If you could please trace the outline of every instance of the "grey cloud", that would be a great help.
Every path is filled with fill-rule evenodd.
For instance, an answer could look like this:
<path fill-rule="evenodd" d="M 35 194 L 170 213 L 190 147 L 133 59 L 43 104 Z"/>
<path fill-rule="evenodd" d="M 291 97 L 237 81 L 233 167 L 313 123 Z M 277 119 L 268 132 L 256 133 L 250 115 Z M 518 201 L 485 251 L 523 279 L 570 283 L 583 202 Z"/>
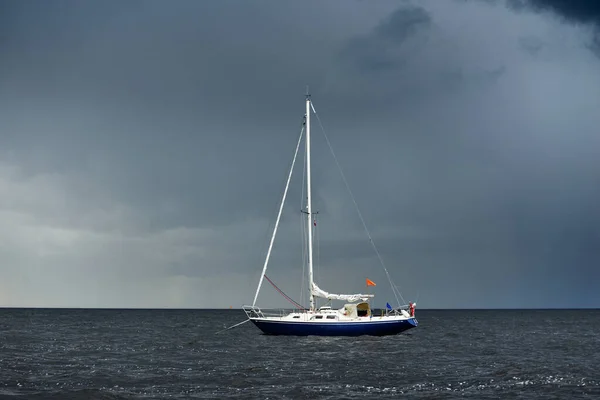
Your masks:
<path fill-rule="evenodd" d="M 387 2 L 234 3 L 183 1 L 173 5 L 158 1 L 112 2 L 45 3 L 37 9 L 15 1 L 1 15 L 0 118 L 0 270 L 0 303 L 13 305 L 158 306 L 236 306 L 252 299 L 302 118 L 305 85 L 310 84 L 315 105 L 385 263 L 406 296 L 426 307 L 590 306 L 599 303 L 593 282 L 598 279 L 598 177 L 597 93 L 588 89 L 598 84 L 597 60 L 572 42 L 583 37 L 577 25 L 557 23 L 548 13 L 516 12 L 481 2 L 442 2 L 431 0 L 410 5 Z M 315 206 L 319 211 L 319 282 L 325 290 L 362 290 L 366 273 L 378 283 L 378 298 L 384 303 L 392 295 L 315 120 L 313 138 Z M 299 227 L 302 169 L 298 163 L 268 275 L 295 299 L 300 288 L 302 259 Z M 260 305 L 283 305 L 277 294 L 266 286 Z"/>
<path fill-rule="evenodd" d="M 554 15 L 569 23 L 589 25 L 595 27 L 587 47 L 598 56 L 600 55 L 600 6 L 597 2 L 584 0 L 508 0 L 507 4 L 514 9 L 521 11 L 526 10 L 531 10 L 535 12 L 549 13 Z"/>
<path fill-rule="evenodd" d="M 519 87 L 520 74 L 526 71 L 526 61 L 517 54 L 498 50 L 502 43 L 472 49 L 461 57 L 445 49 L 433 33 L 415 69 L 405 69 L 392 77 L 373 71 L 379 82 L 385 82 L 383 92 L 394 93 L 395 99 L 385 105 L 400 114 L 397 127 L 383 130 L 387 133 L 371 140 L 385 140 L 387 157 L 397 157 L 397 168 L 414 155 L 406 150 L 438 143 L 430 158 L 427 152 L 419 152 L 421 158 L 412 161 L 410 172 L 399 169 L 389 173 L 382 165 L 378 184 L 395 187 L 384 200 L 390 210 L 396 202 L 399 216 L 390 223 L 411 223 L 418 220 L 449 234 L 441 241 L 431 240 L 422 242 L 430 255 L 455 251 L 465 255 L 477 252 L 481 257 L 479 263 L 488 275 L 493 270 L 525 276 L 532 280 L 547 269 L 558 279 L 566 279 L 554 268 L 557 253 L 563 256 L 562 263 L 576 254 L 587 261 L 580 264 L 584 275 L 592 274 L 591 265 L 597 255 L 592 246 L 583 245 L 574 251 L 573 243 L 593 242 L 597 230 L 593 227 L 598 215 L 591 202 L 600 195 L 594 188 L 598 178 L 592 166 L 597 141 L 590 136 L 592 129 L 591 114 L 579 115 L 591 124 L 579 120 L 578 126 L 586 125 L 587 134 L 571 131 L 570 144 L 567 139 L 568 121 L 560 116 L 561 107 L 572 108 L 561 100 L 567 98 L 580 104 L 597 104 L 597 97 L 585 100 L 569 87 L 567 70 L 562 79 L 557 76 L 547 81 L 539 77 L 531 87 Z M 555 233 L 567 223 L 563 214 L 567 210 L 576 210 L 579 222 L 570 225 L 578 239 L 567 245 L 568 238 Z M 546 100 L 534 95 L 535 100 L 517 100 L 520 94 L 531 94 L 538 90 L 547 90 L 556 85 L 556 90 Z M 505 61 L 502 66 L 473 68 L 491 54 Z M 420 250 L 419 243 L 404 239 L 408 243 L 402 251 L 413 255 Z M 424 181 L 422 185 L 407 186 L 407 177 L 412 171 Z M 556 109 L 552 122 L 544 122 L 539 111 Z M 436 116 L 438 122 L 426 121 L 428 116 L 411 114 L 422 110 Z M 537 67 L 526 73 L 542 76 L 549 72 Z M 530 40 L 520 40 L 513 43 L 532 48 Z M 410 121 L 420 120 L 417 135 Z M 582 159 L 578 155 L 582 145 L 588 149 Z M 507 13 L 505 23 L 519 24 L 518 19 L 511 20 Z M 492 260 L 483 255 L 498 253 L 498 259 Z M 515 95 L 511 100 L 506 95 L 509 86 Z M 424 190 L 426 182 L 434 182 L 438 185 Z M 552 59 L 556 66 L 562 63 L 559 55 Z M 556 52 L 555 43 L 549 43 L 549 52 Z M 449 83 L 443 92 L 440 78 Z M 432 111 L 436 107 L 447 108 L 447 112 Z M 445 204 L 442 208 L 436 200 L 443 197 Z M 461 160 L 459 154 L 469 154 L 468 159 Z M 410 83 L 403 82 L 403 76 L 410 76 Z M 387 244 L 386 251 L 392 251 L 393 244 Z M 515 265 L 529 265 L 524 271 Z M 377 223 L 386 223 L 384 214 Z M 412 196 L 414 203 L 403 203 Z M 583 61 L 584 68 L 595 69 Z M 511 259 L 503 259 L 505 254 L 512 254 Z M 564 190 L 573 196 L 558 194 Z M 459 210 L 467 206 L 468 214 Z M 438 57 L 428 58 L 430 52 Z M 412 85 L 410 92 L 405 85 Z"/>
<path fill-rule="evenodd" d="M 363 72 L 377 72 L 397 68 L 402 65 L 415 49 L 411 48 L 402 48 L 402 46 L 416 34 L 427 29 L 431 23 L 431 17 L 423 8 L 412 6 L 406 6 L 398 9 L 385 19 L 367 35 L 351 39 L 341 53 L 342 61 L 350 63 Z"/>
<path fill-rule="evenodd" d="M 581 23 L 600 23 L 600 6 L 597 2 L 584 0 L 529 0 L 525 2 L 525 6 L 529 6 L 538 11 L 550 11 L 565 18 L 570 21 Z"/>
<path fill-rule="evenodd" d="M 528 52 L 533 55 L 535 55 L 541 50 L 543 46 L 543 42 L 537 37 L 531 36 L 525 36 L 520 38 L 519 39 L 519 43 L 523 49 L 524 49 Z"/>

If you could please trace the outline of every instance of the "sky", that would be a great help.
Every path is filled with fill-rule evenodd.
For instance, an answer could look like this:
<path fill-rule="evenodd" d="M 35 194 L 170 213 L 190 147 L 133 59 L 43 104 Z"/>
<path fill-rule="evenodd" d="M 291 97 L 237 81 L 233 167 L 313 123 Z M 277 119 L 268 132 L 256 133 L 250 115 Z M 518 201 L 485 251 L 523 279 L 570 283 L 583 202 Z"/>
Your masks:
<path fill-rule="evenodd" d="M 600 6 L 588 0 L 316 1 L 179 1 L 4 0 L 0 2 L 0 306 L 29 307 L 236 308 L 252 302 L 300 130 L 307 84 L 324 129 L 312 122 L 313 207 L 319 211 L 315 247 L 315 279 L 322 289 L 336 293 L 365 292 L 365 277 L 376 282 L 374 307 L 395 301 L 383 269 L 374 252 L 322 133 L 326 133 L 383 261 L 406 301 L 417 301 L 419 308 L 533 308 L 600 307 L 600 89 Z M 307 303 L 301 284 L 303 271 L 301 221 L 303 169 L 301 160 L 295 170 L 267 275 L 292 298 Z M 264 307 L 285 307 L 289 305 L 266 281 L 257 303 Z"/>

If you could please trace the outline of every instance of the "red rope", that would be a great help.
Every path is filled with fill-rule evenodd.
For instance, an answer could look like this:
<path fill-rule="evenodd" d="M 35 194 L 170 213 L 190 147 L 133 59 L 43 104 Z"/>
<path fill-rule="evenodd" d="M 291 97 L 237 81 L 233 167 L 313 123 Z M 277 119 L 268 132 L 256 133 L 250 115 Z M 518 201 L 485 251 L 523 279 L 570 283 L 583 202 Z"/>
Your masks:
<path fill-rule="evenodd" d="M 306 310 L 307 309 L 292 299 L 287 295 L 280 289 L 275 285 L 273 281 L 270 280 L 265 274 L 264 276 L 273 287 L 285 298 L 291 303 L 295 305 L 298 308 L 302 310 Z"/>

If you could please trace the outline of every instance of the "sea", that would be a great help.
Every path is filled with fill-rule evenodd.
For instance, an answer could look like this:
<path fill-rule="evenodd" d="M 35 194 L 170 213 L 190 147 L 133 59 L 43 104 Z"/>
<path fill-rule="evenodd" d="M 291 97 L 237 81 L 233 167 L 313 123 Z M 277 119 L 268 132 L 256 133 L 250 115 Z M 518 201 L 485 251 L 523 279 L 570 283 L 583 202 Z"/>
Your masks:
<path fill-rule="evenodd" d="M 293 337 L 264 335 L 250 322 L 228 330 L 222 330 L 246 319 L 242 310 L 135 310 L 79 309 L 0 309 L 0 399 L 347 399 L 384 398 L 446 399 L 463 398 L 486 399 L 600 399 L 600 310 L 416 310 L 419 326 L 400 335 L 383 337 Z"/>

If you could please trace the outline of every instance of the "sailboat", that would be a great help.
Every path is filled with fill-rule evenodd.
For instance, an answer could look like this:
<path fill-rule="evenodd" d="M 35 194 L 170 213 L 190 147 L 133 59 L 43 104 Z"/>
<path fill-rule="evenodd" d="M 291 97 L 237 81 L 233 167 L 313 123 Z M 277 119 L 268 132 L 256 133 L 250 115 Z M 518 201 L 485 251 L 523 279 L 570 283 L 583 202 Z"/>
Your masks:
<path fill-rule="evenodd" d="M 394 308 L 387 303 L 385 311 L 382 310 L 381 315 L 374 315 L 370 304 L 375 294 L 333 294 L 321 289 L 315 281 L 313 271 L 313 231 L 315 223 L 312 206 L 311 169 L 311 111 L 318 117 L 310 96 L 307 91 L 306 100 L 306 109 L 300 134 L 273 232 L 252 305 L 244 305 L 243 309 L 250 321 L 265 334 L 273 335 L 320 336 L 350 336 L 371 335 L 378 336 L 399 334 L 418 325 L 414 310 L 416 302 Z M 302 211 L 306 216 L 306 234 L 309 307 L 304 307 L 282 292 L 266 275 L 267 268 L 278 228 L 296 160 L 304 131 L 305 136 L 306 206 Z M 294 311 L 271 315 L 256 305 L 257 299 L 263 282 L 265 278 L 285 297 L 295 305 Z M 395 295 L 399 293 L 394 285 L 368 231 L 370 240 L 387 275 Z M 336 309 L 330 305 L 333 300 L 346 302 L 343 306 Z M 317 308 L 317 299 L 325 299 L 327 304 Z M 375 286 L 375 283 L 367 278 L 366 282 L 367 286 Z M 359 213 L 366 231 L 366 226 L 359 211 Z"/>

